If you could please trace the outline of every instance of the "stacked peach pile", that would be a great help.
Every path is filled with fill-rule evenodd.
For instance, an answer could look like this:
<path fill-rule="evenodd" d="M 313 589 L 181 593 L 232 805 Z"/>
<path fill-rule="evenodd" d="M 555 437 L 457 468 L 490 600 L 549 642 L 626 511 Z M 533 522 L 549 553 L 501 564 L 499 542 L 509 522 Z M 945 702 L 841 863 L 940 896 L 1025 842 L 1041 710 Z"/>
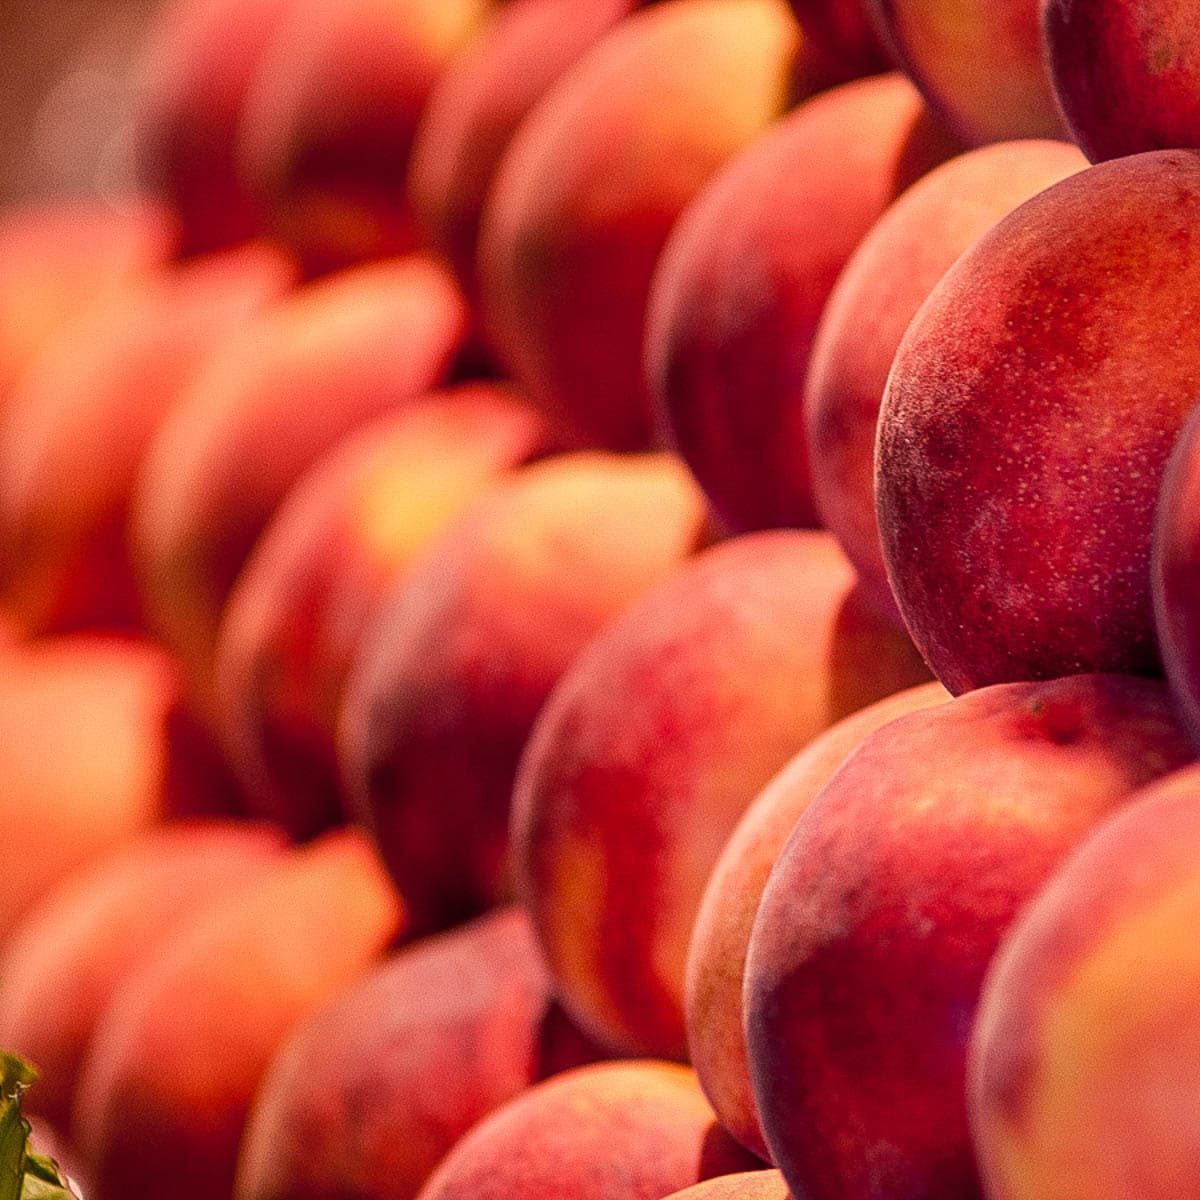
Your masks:
<path fill-rule="evenodd" d="M 1195 1200 L 1200 1183 L 1200 952 L 1190 949 L 1200 895 L 1200 149 L 1200 22 L 1169 0 L 873 0 L 318 0 L 170 0 L 147 44 L 138 142 L 144 193 L 122 205 L 48 204 L 0 215 L 0 832 L 0 1045 L 40 1068 L 24 1106 L 93 1200 Z"/>

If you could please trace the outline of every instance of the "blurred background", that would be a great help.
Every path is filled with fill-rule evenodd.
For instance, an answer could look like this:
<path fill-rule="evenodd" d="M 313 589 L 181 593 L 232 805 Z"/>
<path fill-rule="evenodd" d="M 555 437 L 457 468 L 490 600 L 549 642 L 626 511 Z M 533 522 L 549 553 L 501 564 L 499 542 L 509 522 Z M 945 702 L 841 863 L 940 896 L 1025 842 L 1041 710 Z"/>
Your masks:
<path fill-rule="evenodd" d="M 113 197 L 133 189 L 130 123 L 135 85 L 134 70 L 150 20 L 162 0 L 0 0 L 0 204 L 47 195 Z"/>

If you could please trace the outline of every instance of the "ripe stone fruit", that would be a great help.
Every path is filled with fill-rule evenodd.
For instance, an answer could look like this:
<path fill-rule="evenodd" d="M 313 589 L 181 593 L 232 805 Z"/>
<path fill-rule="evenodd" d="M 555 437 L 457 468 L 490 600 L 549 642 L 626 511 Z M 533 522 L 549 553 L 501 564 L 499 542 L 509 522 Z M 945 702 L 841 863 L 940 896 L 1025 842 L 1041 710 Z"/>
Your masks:
<path fill-rule="evenodd" d="M 990 1200 L 1124 1200 L 1131 1197 L 1178 1200 L 1195 1195 L 1200 1183 L 1200 1152 L 1195 1135 L 1200 1113 L 1194 1083 L 1200 1067 L 1200 1024 L 1194 999 L 1200 986 L 1200 958 L 1194 933 L 1200 918 L 1200 877 L 1195 850 L 1200 834 L 1200 768 L 1193 765 L 1141 790 L 1121 813 L 1104 824 L 1058 872 L 1008 936 L 988 976 L 972 1041 L 970 1081 L 971 1125 Z"/>
<path fill-rule="evenodd" d="M 900 718 L 866 738 L 801 817 L 770 876 L 754 926 L 747 963 L 745 1005 L 751 1077 L 767 1143 L 794 1194 L 809 1200 L 967 1200 L 980 1194 L 968 1133 L 965 1091 L 967 1042 L 985 971 L 1004 932 L 1072 849 L 1140 787 L 1192 759 L 1192 751 L 1162 682 L 1125 676 L 1080 675 L 1048 682 L 999 685 Z"/>
<path fill-rule="evenodd" d="M 1151 615 L 1150 554 L 1153 517 L 1166 460 L 1200 390 L 1200 341 L 1194 337 L 1194 299 L 1200 283 L 1200 151 L 1162 151 L 1108 162 L 1064 179 L 1014 211 L 959 259 L 924 304 L 899 347 L 880 414 L 876 485 L 880 531 L 892 587 L 911 634 L 937 676 L 954 693 L 997 682 L 1106 670 L 1154 675 L 1160 671 Z"/>

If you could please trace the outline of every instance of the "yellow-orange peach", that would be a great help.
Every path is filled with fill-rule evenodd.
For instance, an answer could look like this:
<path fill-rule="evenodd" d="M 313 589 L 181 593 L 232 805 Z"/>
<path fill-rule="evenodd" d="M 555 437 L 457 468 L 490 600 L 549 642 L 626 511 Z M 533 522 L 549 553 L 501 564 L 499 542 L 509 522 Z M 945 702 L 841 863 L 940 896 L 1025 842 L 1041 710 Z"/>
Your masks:
<path fill-rule="evenodd" d="M 293 267 L 280 253 L 261 245 L 193 261 L 184 267 L 156 272 L 127 288 L 119 303 L 97 308 L 65 330 L 30 367 L 0 419 L 0 595 L 28 632 L 98 625 L 137 626 L 139 608 L 123 536 L 131 489 L 147 445 L 206 358 L 289 285 Z"/>
<path fill-rule="evenodd" d="M 274 1053 L 291 1028 L 366 969 L 401 928 L 402 906 L 365 838 L 355 831 L 340 831 L 287 856 L 261 877 L 237 886 L 221 904 L 206 909 L 176 931 L 169 944 L 123 980 L 95 1031 L 76 1090 L 73 1127 L 98 1200 L 129 1197 L 209 1200 L 232 1193 L 239 1141 L 255 1090 Z"/>
<path fill-rule="evenodd" d="M 253 544 L 289 488 L 322 454 L 355 427 L 430 389 L 444 375 L 462 338 L 467 314 L 461 297 L 445 269 L 427 258 L 408 258 L 364 266 L 302 289 L 257 321 L 210 362 L 158 432 L 142 466 L 130 510 L 131 551 L 150 627 L 177 653 L 207 711 L 212 707 L 212 659 L 222 607 Z"/>
<path fill-rule="evenodd" d="M 763 1138 L 753 1097 L 746 1051 L 742 997 L 746 958 L 755 916 L 770 872 L 798 819 L 848 755 L 875 729 L 909 712 L 947 701 L 950 695 L 935 682 L 906 690 L 850 715 L 813 740 L 760 793 L 737 824 L 711 874 L 700 905 L 689 946 L 684 997 L 689 1058 L 723 1126 L 758 1157 L 770 1162 L 770 1153 Z"/>
<path fill-rule="evenodd" d="M 276 859 L 283 840 L 269 828 L 246 823 L 180 822 L 147 832 L 69 877 L 23 920 L 6 942 L 0 965 L 0 1043 L 37 1065 L 40 1077 L 25 1099 L 24 1109 L 51 1121 L 58 1132 L 70 1138 L 71 1102 L 90 1036 L 124 978 L 168 942 L 193 915 L 255 877 Z"/>
<path fill-rule="evenodd" d="M 673 1194 L 665 1200 L 793 1200 L 780 1172 L 772 1170 L 756 1170 L 718 1177 Z"/>

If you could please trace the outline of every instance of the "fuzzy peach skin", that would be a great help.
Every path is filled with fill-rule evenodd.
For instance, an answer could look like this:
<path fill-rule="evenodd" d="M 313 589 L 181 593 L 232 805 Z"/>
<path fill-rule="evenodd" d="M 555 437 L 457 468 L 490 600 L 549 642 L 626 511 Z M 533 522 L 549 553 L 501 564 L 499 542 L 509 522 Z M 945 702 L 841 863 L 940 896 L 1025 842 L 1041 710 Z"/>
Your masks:
<path fill-rule="evenodd" d="M 765 1139 L 794 1194 L 815 1200 L 966 1200 L 981 1194 L 966 1124 L 965 1081 L 967 1042 L 985 971 L 1003 934 L 1070 851 L 1140 787 L 1191 760 L 1192 753 L 1162 682 L 1127 676 L 1079 675 L 1047 682 L 997 685 L 900 718 L 871 734 L 839 769 L 801 817 L 770 875 L 753 928 L 746 969 L 744 1002 L 751 1078 Z"/>
<path fill-rule="evenodd" d="M 1200 144 L 1200 34 L 1191 9 L 1177 0 L 1138 0 L 1137 4 L 1116 0 L 1042 0 L 1042 14 L 1052 83 L 1069 131 L 1091 160 L 1096 161 L 1152 150 Z"/>
<path fill-rule="evenodd" d="M 751 535 L 711 548 L 607 627 L 576 660 L 544 707 L 521 761 L 513 798 L 512 835 L 519 894 L 533 918 L 565 1008 L 587 1032 L 619 1052 L 683 1058 L 686 1052 L 682 994 L 688 945 L 706 882 L 732 830 L 760 789 L 811 739 L 850 712 L 928 676 L 908 639 L 861 603 L 849 565 L 829 534 L 791 531 Z"/>
<path fill-rule="evenodd" d="M 446 934 L 418 942 L 383 962 L 294 1030 L 276 1056 L 258 1092 L 242 1146 L 235 1197 L 239 1200 L 324 1200 L 332 1196 L 370 1200 L 413 1200 L 445 1153 L 483 1117 L 535 1084 L 554 1063 L 547 1061 L 562 1020 L 550 998 L 548 978 L 525 914 L 506 908 Z M 577 1035 L 572 1067 L 597 1057 Z"/>
<path fill-rule="evenodd" d="M 953 131 L 971 145 L 1020 138 L 1053 138 L 1065 135 L 1050 83 L 1042 37 L 1039 0 L 869 0 L 877 26 L 894 57 Z"/>
<path fill-rule="evenodd" d="M 804 77 L 812 64 L 783 0 L 671 0 L 629 17 L 598 42 L 536 105 L 517 132 L 498 169 L 482 218 L 478 260 L 484 329 L 514 377 L 546 412 L 581 439 L 612 448 L 644 448 L 653 434 L 641 368 L 643 326 L 653 267 L 680 213 L 719 167 L 815 84 Z"/>
<path fill-rule="evenodd" d="M 503 155 L 519 125 L 538 100 L 603 34 L 640 5 L 638 0 L 513 0 L 491 9 L 475 35 L 453 59 L 430 94 L 417 129 L 409 169 L 409 197 L 425 236 L 452 264 L 467 295 L 475 300 L 479 292 L 476 262 L 480 222 L 487 193 Z"/>
<path fill-rule="evenodd" d="M 251 810 L 279 822 L 295 838 L 304 838 L 341 819 L 343 811 L 336 766 L 335 729 L 347 672 L 377 607 L 428 544 L 506 471 L 541 450 L 546 436 L 542 422 L 510 387 L 491 384 L 468 384 L 412 402 L 354 434 L 321 459 L 295 485 L 265 531 L 237 581 L 222 619 L 215 670 L 223 740 L 245 788 Z"/>
<path fill-rule="evenodd" d="M 0 1043 L 38 1065 L 39 1079 L 23 1100 L 23 1110 L 43 1117 L 69 1140 L 73 1092 L 90 1037 L 124 978 L 163 947 L 197 913 L 260 874 L 279 858 L 283 838 L 268 827 L 238 822 L 177 822 L 142 834 L 65 880 L 21 922 L 7 941 L 0 962 Z"/>
<path fill-rule="evenodd" d="M 445 375 L 464 334 L 467 317 L 464 302 L 446 270 L 427 257 L 410 257 L 363 266 L 301 289 L 256 322 L 210 361 L 158 432 L 141 467 L 130 510 L 131 553 L 149 625 L 187 667 L 190 682 L 207 710 L 212 707 L 212 662 L 222 607 L 252 546 L 289 489 L 318 458 L 355 427 L 425 393 Z"/>
<path fill-rule="evenodd" d="M 1195 1137 L 1195 1076 L 1200 1064 L 1200 1036 L 1194 1002 L 1200 971 L 1193 932 L 1200 917 L 1200 882 L 1194 850 L 1200 831 L 1200 767 L 1186 768 L 1138 792 L 1125 810 L 1107 822 L 1063 865 L 1009 933 L 988 975 L 971 1043 L 969 1093 L 975 1145 L 990 1200 L 1112 1200 L 1133 1196 L 1167 1200 L 1194 1195 L 1200 1183 L 1200 1158 Z"/>
<path fill-rule="evenodd" d="M 693 928 L 688 954 L 684 993 L 688 1056 L 723 1126 L 757 1156 L 769 1162 L 770 1154 L 762 1134 L 750 1082 L 744 1030 L 743 983 L 747 951 L 758 906 L 772 868 L 798 819 L 845 759 L 874 730 L 907 713 L 945 702 L 950 697 L 940 685 L 933 682 L 897 693 L 848 716 L 809 743 L 758 795 L 735 827 L 708 880 Z"/>
<path fill-rule="evenodd" d="M 792 9 L 803 31 L 813 42 L 818 51 L 828 57 L 847 78 L 873 74 L 887 70 L 892 60 L 868 12 L 869 0 L 790 0 Z"/>
<path fill-rule="evenodd" d="M 0 213 L 0 413 L 26 370 L 53 339 L 91 308 L 116 302 L 127 284 L 158 265 L 171 253 L 177 231 L 165 209 L 150 203 L 112 208 L 80 201 L 32 204 Z"/>
<path fill-rule="evenodd" d="M 205 253 L 260 236 L 265 230 L 265 214 L 244 188 L 236 169 L 236 149 L 242 112 L 257 71 L 280 24 L 300 0 L 170 0 L 157 11 L 143 54 L 141 90 L 134 132 L 134 148 L 139 171 L 146 189 L 172 206 L 180 225 L 180 253 Z"/>
<path fill-rule="evenodd" d="M 493 1113 L 457 1143 L 419 1195 L 419 1200 L 656 1200 L 689 1185 L 717 1175 L 749 1170 L 757 1164 L 718 1127 L 691 1070 L 680 1065 L 643 1060 L 583 1067 L 544 1082 Z"/>
<path fill-rule="evenodd" d="M 417 930 L 436 929 L 493 904 L 508 888 L 508 815 L 516 765 L 538 712 L 561 675 L 605 624 L 670 576 L 706 535 L 706 508 L 682 465 L 667 455 L 621 456 L 593 452 L 552 458 L 515 473 L 465 513 L 399 582 L 361 642 L 346 688 L 339 734 L 339 758 L 350 808 L 371 830 L 408 903 Z"/>
<path fill-rule="evenodd" d="M 879 535 L 874 492 L 874 459 L 878 417 L 889 371 L 903 335 L 922 302 L 956 259 L 992 226 L 1027 199 L 1088 164 L 1076 147 L 1057 141 L 1019 141 L 994 145 L 955 157 L 916 183 L 892 204 L 864 238 L 842 271 L 821 315 L 812 346 L 804 400 L 813 499 L 822 524 L 836 534 L 880 611 L 901 619 L 887 577 Z"/>
<path fill-rule="evenodd" d="M 673 1194 L 665 1200 L 792 1200 L 786 1184 L 778 1170 L 756 1170 L 718 1177 Z"/>
<path fill-rule="evenodd" d="M 175 932 L 169 944 L 123 980 L 95 1031 L 75 1094 L 73 1127 L 98 1200 L 130 1196 L 206 1200 L 231 1194 L 240 1139 L 253 1095 L 276 1050 L 294 1026 L 365 971 L 403 926 L 403 908 L 365 836 L 345 829 L 289 854 L 263 876 L 247 881 Z"/>
<path fill-rule="evenodd" d="M 102 625 L 136 627 L 140 618 L 124 531 L 133 483 L 147 446 L 206 359 L 292 283 L 293 266 L 278 252 L 260 243 L 151 274 L 127 289 L 119 304 L 97 308 L 67 328 L 30 367 L 0 419 L 0 597 L 28 632 Z"/>
<path fill-rule="evenodd" d="M 420 114 L 440 74 L 473 33 L 488 6 L 484 0 L 295 0 L 274 34 L 246 99 L 237 158 L 244 187 L 266 211 L 269 226 L 314 274 L 414 249 L 418 238 L 404 188 L 409 156 Z"/>
<path fill-rule="evenodd" d="M 1152 622 L 1149 560 L 1154 510 L 1167 457 L 1200 389 L 1200 346 L 1193 337 L 1188 305 L 1200 280 L 1200 242 L 1191 237 L 1200 215 L 1200 151 L 1164 151 L 1104 163 L 1057 183 L 1011 213 L 958 260 L 925 302 L 898 349 L 880 414 L 876 484 L 880 530 L 890 581 L 906 623 L 937 677 L 954 693 L 996 682 L 1096 671 L 1160 672 Z"/>
<path fill-rule="evenodd" d="M 91 634 L 0 647 L 0 841 L 23 850 L 11 854 L 0 882 L 0 939 L 59 883 L 165 817 L 183 812 L 222 811 L 231 803 L 206 741 L 192 726 L 183 704 L 179 676 L 168 658 L 149 644 Z"/>
<path fill-rule="evenodd" d="M 693 202 L 672 233 L 655 274 L 648 309 L 645 360 L 647 384 L 664 437 L 683 455 L 726 526 L 734 531 L 815 525 L 802 401 L 811 343 L 828 294 L 854 248 L 900 189 L 957 150 L 957 144 L 932 121 L 918 93 L 904 77 L 896 73 L 841 86 L 807 101 L 724 167 Z"/>
<path fill-rule="evenodd" d="M 1168 462 L 1156 514 L 1152 548 L 1152 589 L 1157 639 L 1166 674 L 1181 715 L 1195 745 L 1200 748 L 1200 407 L 1191 414 Z"/>

